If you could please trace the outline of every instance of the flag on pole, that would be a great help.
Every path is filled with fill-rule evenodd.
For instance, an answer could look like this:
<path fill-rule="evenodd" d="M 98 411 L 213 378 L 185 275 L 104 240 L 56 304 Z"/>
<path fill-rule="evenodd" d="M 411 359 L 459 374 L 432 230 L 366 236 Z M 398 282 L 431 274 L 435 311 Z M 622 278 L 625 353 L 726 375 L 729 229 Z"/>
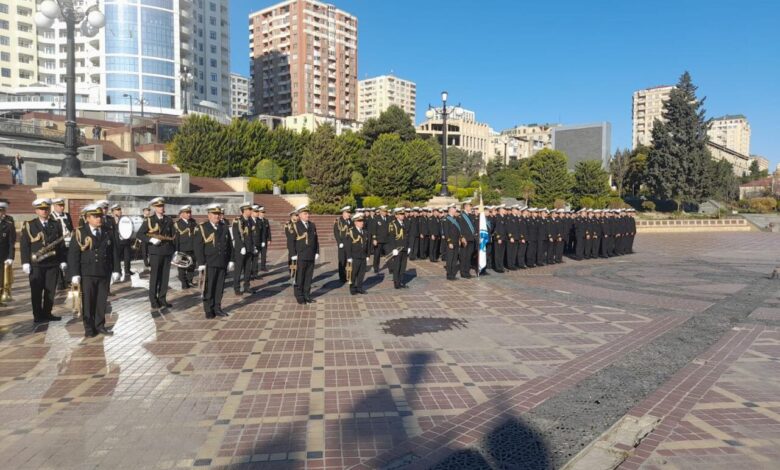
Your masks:
<path fill-rule="evenodd" d="M 479 214 L 479 242 L 478 265 L 478 273 L 482 271 L 487 265 L 487 245 L 489 240 L 489 236 L 486 217 L 485 218 L 484 206 L 481 193 L 480 191 Z"/>

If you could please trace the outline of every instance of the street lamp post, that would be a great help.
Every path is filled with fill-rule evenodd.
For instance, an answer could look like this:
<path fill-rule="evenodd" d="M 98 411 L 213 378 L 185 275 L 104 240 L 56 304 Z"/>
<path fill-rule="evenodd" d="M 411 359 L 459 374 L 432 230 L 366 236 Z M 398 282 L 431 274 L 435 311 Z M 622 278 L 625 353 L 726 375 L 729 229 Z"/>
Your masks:
<path fill-rule="evenodd" d="M 194 77 L 190 70 L 188 66 L 182 66 L 179 77 L 181 83 L 183 103 L 183 114 L 186 115 L 188 114 L 188 89 Z"/>
<path fill-rule="evenodd" d="M 442 167 L 441 186 L 440 197 L 447 197 L 451 195 L 448 190 L 447 175 L 447 144 L 448 146 L 447 135 L 448 130 L 447 121 L 447 117 L 451 115 L 457 119 L 461 117 L 463 113 L 462 109 L 459 104 L 453 108 L 447 108 L 448 93 L 444 90 L 441 94 L 442 102 L 442 108 L 435 108 L 429 105 L 429 108 L 425 115 L 429 120 L 441 115 L 443 124 L 442 129 Z"/>
<path fill-rule="evenodd" d="M 76 7 L 73 0 L 44 0 L 38 7 L 38 11 L 35 15 L 34 21 L 39 28 L 50 28 L 56 19 L 66 22 L 66 114 L 64 158 L 58 175 L 64 177 L 84 177 L 78 157 L 78 144 L 79 132 L 76 120 L 75 64 L 75 30 L 78 23 L 82 35 L 86 37 L 94 37 L 105 24 L 105 17 L 96 4 L 89 7 L 85 10 Z"/>

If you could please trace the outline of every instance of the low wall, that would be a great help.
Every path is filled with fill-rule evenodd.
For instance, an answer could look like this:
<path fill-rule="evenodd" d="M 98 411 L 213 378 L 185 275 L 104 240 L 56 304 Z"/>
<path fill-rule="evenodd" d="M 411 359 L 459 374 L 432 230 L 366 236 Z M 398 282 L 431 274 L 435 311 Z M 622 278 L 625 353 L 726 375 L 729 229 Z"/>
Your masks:
<path fill-rule="evenodd" d="M 731 218 L 727 219 L 672 219 L 650 220 L 637 220 L 637 233 L 661 233 L 684 232 L 712 232 L 735 231 L 749 231 L 754 230 L 753 226 L 743 219 L 739 218 Z"/>
<path fill-rule="evenodd" d="M 189 193 L 189 175 L 186 173 L 175 173 L 175 174 L 141 176 L 102 176 L 96 179 L 101 185 L 111 191 L 111 196 L 118 194 L 130 194 L 152 198 L 158 196 L 170 196 Z"/>
<path fill-rule="evenodd" d="M 302 205 L 309 205 L 310 201 L 308 194 L 284 194 L 279 196 L 287 201 L 291 205 L 296 208 Z"/>
<path fill-rule="evenodd" d="M 166 205 L 166 213 L 176 217 L 179 207 L 190 204 L 194 215 L 199 216 L 207 214 L 206 207 L 213 203 L 219 203 L 228 215 L 240 214 L 239 207 L 246 203 L 251 203 L 253 198 L 252 193 L 206 193 L 171 195 L 165 195 Z M 141 215 L 143 208 L 148 207 L 150 200 L 154 197 L 125 194 L 111 194 L 109 198 L 112 202 L 118 202 L 122 205 L 124 215 Z"/>

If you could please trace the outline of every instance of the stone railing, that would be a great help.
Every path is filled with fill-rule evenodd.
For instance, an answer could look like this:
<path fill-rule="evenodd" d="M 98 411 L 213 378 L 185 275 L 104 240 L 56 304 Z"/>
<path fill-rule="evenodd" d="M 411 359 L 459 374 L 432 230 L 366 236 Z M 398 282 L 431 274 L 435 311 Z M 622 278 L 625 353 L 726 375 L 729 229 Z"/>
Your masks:
<path fill-rule="evenodd" d="M 724 219 L 682 219 L 636 220 L 637 232 L 693 232 L 716 231 L 748 231 L 752 230 L 752 226 L 745 219 L 739 218 L 728 218 Z"/>

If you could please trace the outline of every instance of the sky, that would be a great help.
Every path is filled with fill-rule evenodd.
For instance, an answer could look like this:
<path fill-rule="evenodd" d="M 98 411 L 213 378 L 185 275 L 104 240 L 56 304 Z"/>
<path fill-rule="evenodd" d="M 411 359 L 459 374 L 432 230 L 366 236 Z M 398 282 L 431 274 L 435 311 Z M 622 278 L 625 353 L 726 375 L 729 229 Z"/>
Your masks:
<path fill-rule="evenodd" d="M 329 2 L 358 17 L 358 79 L 391 73 L 417 83 L 417 122 L 423 121 L 428 104 L 440 105 L 440 91 L 448 90 L 450 103 L 475 111 L 478 119 L 498 131 L 520 124 L 548 122 L 578 124 L 607 121 L 612 125 L 612 149 L 631 147 L 631 102 L 633 90 L 674 83 L 685 70 L 689 71 L 701 97 L 706 96 L 707 117 L 744 113 L 751 125 L 751 153 L 768 157 L 772 171 L 780 159 L 780 0 L 650 0 L 559 0 L 552 2 L 517 0 L 337 0 Z M 249 76 L 248 14 L 278 2 L 270 0 L 231 0 L 231 70 Z"/>

